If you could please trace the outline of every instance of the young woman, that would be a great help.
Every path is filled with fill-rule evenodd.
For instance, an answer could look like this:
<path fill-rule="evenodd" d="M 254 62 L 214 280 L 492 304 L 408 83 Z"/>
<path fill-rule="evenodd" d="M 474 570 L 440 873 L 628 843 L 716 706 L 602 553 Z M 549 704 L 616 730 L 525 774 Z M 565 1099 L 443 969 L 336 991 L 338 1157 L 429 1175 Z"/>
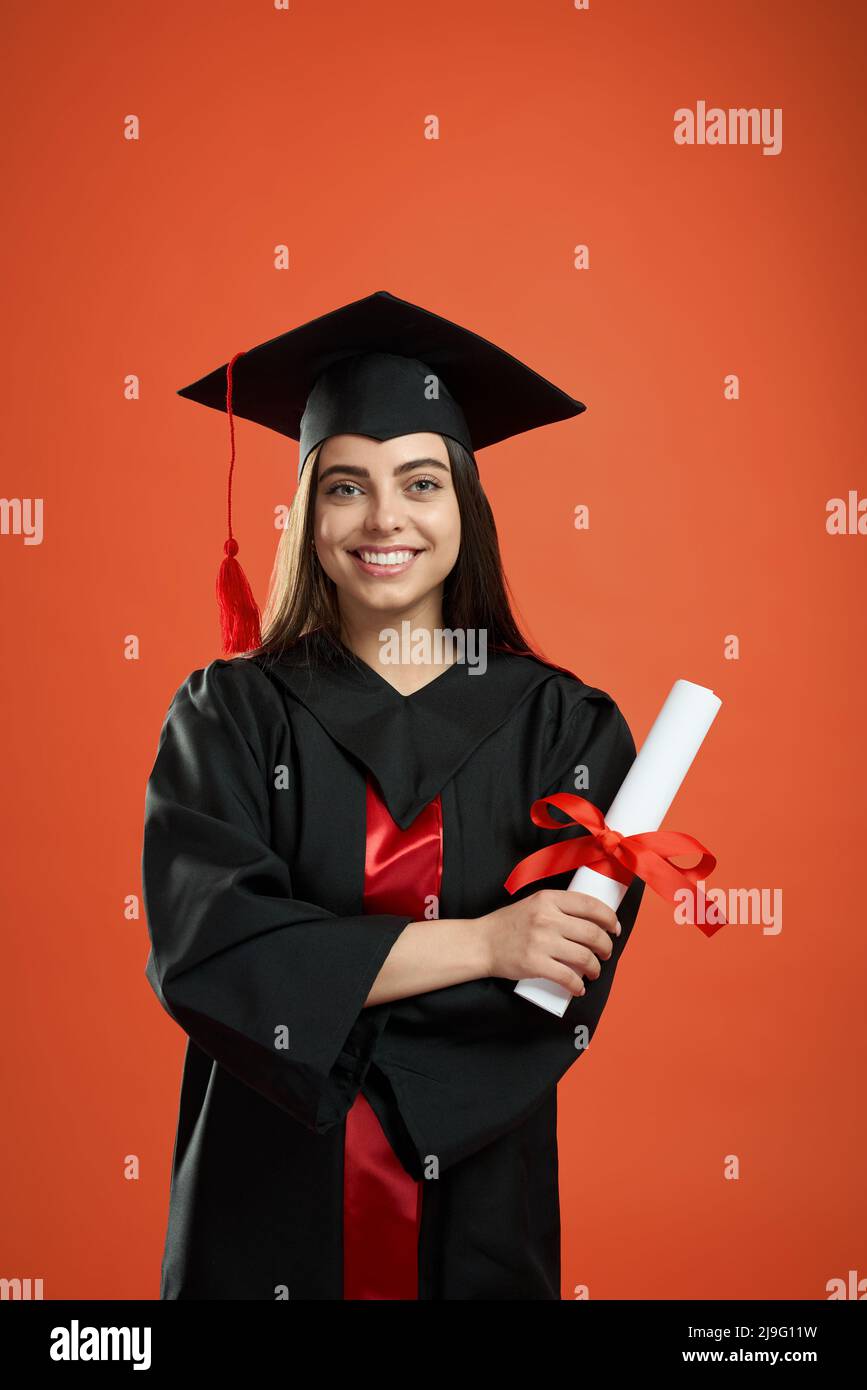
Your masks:
<path fill-rule="evenodd" d="M 166 1010 L 188 1034 L 160 1294 L 163 1299 L 560 1299 L 560 1229 L 557 1148 L 557 1083 L 594 1033 L 645 886 L 636 878 L 616 915 L 595 898 L 566 891 L 569 873 L 511 899 L 502 884 L 517 861 L 554 838 L 529 819 L 535 798 L 577 788 L 605 812 L 636 754 L 629 728 L 612 697 L 531 651 L 511 613 L 491 514 L 456 399 L 450 392 L 445 415 L 429 412 L 414 392 L 425 359 L 376 352 L 377 338 L 328 379 L 330 408 L 317 414 L 305 381 L 300 480 L 276 559 L 261 643 L 244 656 L 215 660 L 187 677 L 171 701 L 147 789 L 143 875 L 151 944 L 146 975 Z M 561 1019 L 514 994 L 515 980 L 541 976 L 565 984 L 575 998 Z M 453 429 L 397 429 L 407 422 Z"/>

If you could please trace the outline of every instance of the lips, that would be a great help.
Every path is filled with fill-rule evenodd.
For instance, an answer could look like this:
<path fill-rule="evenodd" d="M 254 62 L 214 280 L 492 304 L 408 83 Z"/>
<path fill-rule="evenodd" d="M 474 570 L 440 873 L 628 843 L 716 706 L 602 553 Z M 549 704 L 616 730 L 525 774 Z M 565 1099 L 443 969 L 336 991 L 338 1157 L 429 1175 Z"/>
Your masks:
<path fill-rule="evenodd" d="M 356 550 L 348 552 L 362 572 L 373 576 L 386 578 L 405 573 L 423 551 L 410 547 L 388 547 L 380 549 L 363 547 Z"/>

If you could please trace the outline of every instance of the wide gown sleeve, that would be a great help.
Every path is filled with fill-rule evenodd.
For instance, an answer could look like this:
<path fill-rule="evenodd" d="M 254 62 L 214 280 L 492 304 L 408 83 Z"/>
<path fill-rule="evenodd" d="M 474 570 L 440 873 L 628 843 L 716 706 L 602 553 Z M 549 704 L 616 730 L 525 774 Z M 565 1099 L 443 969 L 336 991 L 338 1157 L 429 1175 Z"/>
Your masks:
<path fill-rule="evenodd" d="M 513 981 L 495 978 L 467 982 L 394 1002 L 376 1052 L 376 1063 L 390 1083 L 412 1146 L 410 1172 L 420 1177 L 431 1157 L 436 1157 L 440 1173 L 502 1136 L 527 1118 L 581 1055 L 592 1039 L 609 995 L 617 966 L 631 933 L 646 885 L 636 877 L 628 889 L 616 913 L 622 929 L 598 979 L 585 978 L 586 995 L 571 1000 L 562 1019 L 515 994 Z M 635 757 L 636 749 L 629 727 L 615 703 L 602 691 L 578 699 L 564 715 L 544 766 L 559 769 L 539 791 L 540 796 L 559 791 L 578 792 L 606 812 Z M 505 903 L 545 888 L 568 889 L 571 871 L 526 886 Z M 588 833 L 574 824 L 560 832 L 544 832 L 545 838 L 529 843 L 526 850 Z M 575 767 L 582 764 L 589 769 L 590 783 L 586 790 L 575 789 Z"/>
<path fill-rule="evenodd" d="M 280 701 L 259 671 L 231 662 L 218 662 L 192 673 L 177 690 L 164 721 L 146 791 L 142 867 L 144 901 L 151 946 L 145 973 L 163 1007 L 203 1052 L 314 1132 L 326 1132 L 344 1117 L 358 1093 L 388 1014 L 387 1007 L 364 1008 L 364 1002 L 392 946 L 412 917 L 388 915 L 339 916 L 294 896 L 290 867 L 271 847 L 269 797 L 275 770 L 267 765 Z"/>

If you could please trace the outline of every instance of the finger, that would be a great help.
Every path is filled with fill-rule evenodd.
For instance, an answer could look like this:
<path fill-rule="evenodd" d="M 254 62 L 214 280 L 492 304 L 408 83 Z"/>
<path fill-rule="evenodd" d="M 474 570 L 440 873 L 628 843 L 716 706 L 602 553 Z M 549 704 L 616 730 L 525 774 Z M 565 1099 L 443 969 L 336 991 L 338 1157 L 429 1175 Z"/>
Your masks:
<path fill-rule="evenodd" d="M 534 975 L 550 980 L 564 987 L 575 997 L 584 996 L 586 988 L 583 980 L 579 974 L 567 965 L 553 958 L 542 961 L 538 968 L 534 967 Z"/>
<path fill-rule="evenodd" d="M 568 966 L 578 974 L 595 979 L 601 974 L 601 966 L 599 960 L 592 950 L 582 945 L 563 940 L 551 952 L 553 958 Z M 605 940 L 610 943 L 610 939 L 606 935 Z"/>
<path fill-rule="evenodd" d="M 613 955 L 614 943 L 610 933 L 587 919 L 572 917 L 562 913 L 555 929 L 561 938 L 561 943 L 573 942 L 589 948 L 602 959 L 607 960 Z"/>
<path fill-rule="evenodd" d="M 620 924 L 613 909 L 593 895 L 571 890 L 549 890 L 555 906 L 569 915 L 587 918 L 597 923 L 606 930 L 616 935 L 620 934 Z"/>

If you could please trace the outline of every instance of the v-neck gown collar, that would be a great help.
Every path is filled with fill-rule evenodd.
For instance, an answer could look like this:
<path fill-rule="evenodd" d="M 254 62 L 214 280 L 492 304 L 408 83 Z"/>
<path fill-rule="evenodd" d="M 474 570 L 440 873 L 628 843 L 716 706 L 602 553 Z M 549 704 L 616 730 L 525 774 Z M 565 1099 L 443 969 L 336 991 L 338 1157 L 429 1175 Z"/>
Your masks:
<path fill-rule="evenodd" d="M 501 726 L 536 688 L 562 672 L 533 657 L 489 650 L 484 673 L 464 663 L 455 663 L 411 695 L 403 695 L 366 663 L 340 659 L 326 666 L 308 664 L 305 638 L 293 648 L 278 658 L 270 655 L 251 658 L 313 716 L 329 736 L 374 775 L 393 820 L 405 830 L 489 735 Z"/>

